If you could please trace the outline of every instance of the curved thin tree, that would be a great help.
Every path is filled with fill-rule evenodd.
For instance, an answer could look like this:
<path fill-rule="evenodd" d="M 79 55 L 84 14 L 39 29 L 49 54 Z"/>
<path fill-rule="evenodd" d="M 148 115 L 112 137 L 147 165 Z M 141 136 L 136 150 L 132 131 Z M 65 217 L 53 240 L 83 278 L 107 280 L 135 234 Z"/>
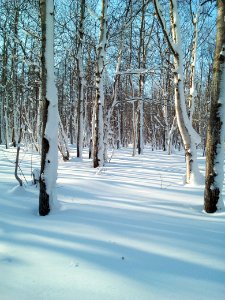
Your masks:
<path fill-rule="evenodd" d="M 186 183 L 190 183 L 192 179 L 193 180 L 198 180 L 199 175 L 200 175 L 197 163 L 197 157 L 196 144 L 200 144 L 200 138 L 193 128 L 189 118 L 188 117 L 187 110 L 185 102 L 184 83 L 183 68 L 183 59 L 182 44 L 180 23 L 177 5 L 177 0 L 170 0 L 170 21 L 172 36 L 172 40 L 169 33 L 167 30 L 166 24 L 162 9 L 160 5 L 158 0 L 154 0 L 156 12 L 169 46 L 174 57 L 174 64 L 175 68 L 174 73 L 175 99 L 175 105 L 176 117 L 178 126 L 182 139 L 184 145 L 186 164 Z"/>

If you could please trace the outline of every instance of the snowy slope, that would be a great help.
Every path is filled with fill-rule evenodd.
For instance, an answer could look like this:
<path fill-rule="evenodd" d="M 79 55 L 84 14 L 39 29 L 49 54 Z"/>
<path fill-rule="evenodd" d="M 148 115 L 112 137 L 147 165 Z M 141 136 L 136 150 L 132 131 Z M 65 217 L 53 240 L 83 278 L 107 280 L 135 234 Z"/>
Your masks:
<path fill-rule="evenodd" d="M 58 203 L 48 217 L 38 217 L 38 189 L 30 184 L 31 153 L 27 152 L 21 153 L 21 168 L 28 182 L 24 188 L 18 187 L 13 175 L 13 162 L 15 155 L 12 149 L 7 151 L 1 146 L 0 153 L 0 196 L 1 200 L 0 219 L 0 300 L 46 300 L 139 300 L 210 299 L 225 300 L 225 212 L 207 216 L 202 210 L 203 198 L 203 187 L 187 187 L 182 184 L 182 175 L 185 171 L 184 157 L 180 154 L 169 156 L 160 151 L 154 152 L 147 149 L 142 157 L 131 157 L 132 149 L 115 151 L 111 163 L 97 173 L 91 166 L 91 161 L 86 158 L 80 161 L 73 157 L 69 162 L 59 162 L 57 187 Z M 32 166 L 38 165 L 39 156 L 32 154 Z M 204 160 L 202 157 L 199 161 L 202 171 L 204 167 Z"/>

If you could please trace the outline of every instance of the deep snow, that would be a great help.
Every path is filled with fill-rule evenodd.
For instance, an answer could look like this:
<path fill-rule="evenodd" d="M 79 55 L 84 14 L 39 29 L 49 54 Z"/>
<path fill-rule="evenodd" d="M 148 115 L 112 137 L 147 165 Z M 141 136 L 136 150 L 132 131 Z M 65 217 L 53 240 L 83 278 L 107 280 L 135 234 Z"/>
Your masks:
<path fill-rule="evenodd" d="M 210 216 L 203 212 L 203 186 L 183 186 L 182 175 L 186 173 L 183 155 L 178 153 L 169 156 L 161 151 L 151 151 L 145 148 L 145 155 L 132 157 L 132 148 L 116 150 L 110 163 L 100 170 L 93 170 L 85 152 L 83 161 L 75 159 L 75 154 L 72 150 L 72 159 L 68 162 L 59 161 L 57 187 L 58 203 L 53 209 L 50 215 L 43 217 L 38 216 L 38 188 L 30 185 L 31 153 L 24 150 L 21 154 L 22 161 L 20 165 L 27 182 L 24 188 L 19 188 L 13 174 L 14 170 L 15 150 L 6 150 L 1 145 L 0 152 L 0 195 L 1 200 L 0 217 L 0 300 L 7 300 L 75 300 L 169 300 L 179 299 L 225 300 L 225 211 Z M 38 167 L 39 156 L 32 154 L 32 167 Z M 199 158 L 201 172 L 204 168 L 204 158 Z"/>

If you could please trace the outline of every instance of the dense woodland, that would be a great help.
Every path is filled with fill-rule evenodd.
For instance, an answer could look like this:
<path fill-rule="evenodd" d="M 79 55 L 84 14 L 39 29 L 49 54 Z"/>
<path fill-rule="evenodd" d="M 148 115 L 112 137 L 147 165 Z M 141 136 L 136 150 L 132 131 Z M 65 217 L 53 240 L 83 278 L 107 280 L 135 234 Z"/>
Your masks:
<path fill-rule="evenodd" d="M 28 145 L 40 153 L 42 158 L 40 177 L 40 214 L 45 215 L 50 211 L 49 198 L 56 179 L 57 165 L 57 148 L 65 161 L 69 160 L 70 151 L 68 144 L 76 144 L 78 157 L 82 158 L 83 147 L 89 147 L 94 167 L 103 167 L 108 158 L 107 149 L 133 146 L 133 156 L 143 154 L 145 145 L 150 145 L 153 150 L 160 149 L 171 154 L 174 148 L 184 150 L 186 162 L 186 184 L 199 178 L 196 149 L 201 149 L 204 156 L 207 151 L 205 206 L 206 212 L 214 212 L 223 206 L 221 192 L 223 180 L 223 165 L 225 80 L 224 61 L 225 29 L 225 1 L 171 0 L 126 0 L 122 1 L 68 0 L 51 0 L 0 0 L 0 17 L 0 143 L 10 147 L 17 147 L 17 159 L 15 175 L 21 186 L 22 181 L 17 172 L 21 145 Z"/>

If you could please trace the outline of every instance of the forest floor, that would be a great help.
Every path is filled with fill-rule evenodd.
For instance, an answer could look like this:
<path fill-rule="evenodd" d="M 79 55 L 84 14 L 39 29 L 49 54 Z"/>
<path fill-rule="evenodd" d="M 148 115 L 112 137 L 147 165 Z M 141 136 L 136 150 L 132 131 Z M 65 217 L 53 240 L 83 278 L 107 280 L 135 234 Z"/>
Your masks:
<path fill-rule="evenodd" d="M 1 145 L 0 153 L 0 300 L 159 300 L 225 300 L 225 211 L 209 215 L 203 212 L 203 186 L 188 186 L 183 184 L 182 178 L 185 171 L 184 157 L 180 152 L 169 156 L 165 152 L 146 149 L 143 156 L 131 157 L 132 149 L 115 150 L 110 163 L 100 170 L 93 169 L 86 151 L 82 161 L 75 158 L 75 150 L 72 149 L 70 162 L 59 161 L 58 179 L 56 188 L 58 200 L 48 217 L 38 216 L 38 187 L 31 185 L 31 168 L 39 165 L 39 156 L 22 150 L 20 167 L 23 173 L 24 187 L 20 188 L 14 178 L 15 149 L 6 150 Z M 203 174 L 205 159 L 200 157 L 199 162 Z"/>

